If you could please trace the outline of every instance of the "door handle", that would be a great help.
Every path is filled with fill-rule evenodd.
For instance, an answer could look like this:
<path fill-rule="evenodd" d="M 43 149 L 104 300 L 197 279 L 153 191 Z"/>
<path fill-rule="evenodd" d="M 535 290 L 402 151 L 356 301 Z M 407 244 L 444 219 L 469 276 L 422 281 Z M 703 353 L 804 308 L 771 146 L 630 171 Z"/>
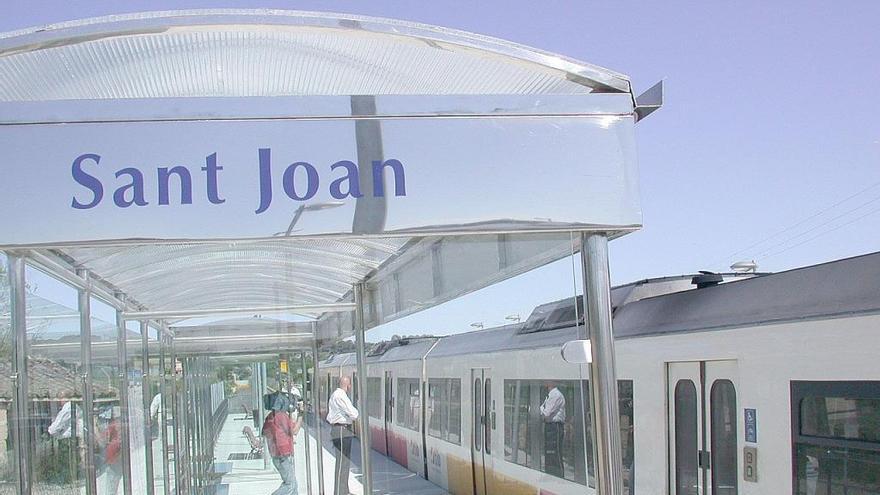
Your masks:
<path fill-rule="evenodd" d="M 709 451 L 700 450 L 698 454 L 699 466 L 703 469 L 711 469 L 711 459 Z"/>

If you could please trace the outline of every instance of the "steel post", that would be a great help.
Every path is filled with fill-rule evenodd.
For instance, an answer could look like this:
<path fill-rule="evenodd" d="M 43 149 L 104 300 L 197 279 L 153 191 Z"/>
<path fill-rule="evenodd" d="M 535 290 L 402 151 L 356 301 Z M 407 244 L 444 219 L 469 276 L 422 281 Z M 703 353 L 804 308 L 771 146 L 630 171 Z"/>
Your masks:
<path fill-rule="evenodd" d="M 142 426 L 144 438 L 144 446 L 146 470 L 145 474 L 146 478 L 146 495 L 155 495 L 153 464 L 152 437 L 152 431 L 151 427 L 152 419 L 150 407 L 152 402 L 151 389 L 149 347 L 149 328 L 147 320 L 140 321 L 141 343 L 142 379 L 142 404 L 144 421 Z"/>
<path fill-rule="evenodd" d="M 31 491 L 30 445 L 27 424 L 29 401 L 27 363 L 26 281 L 25 262 L 23 257 L 10 254 L 7 258 L 7 271 L 10 293 L 11 335 L 13 372 L 12 376 L 15 389 L 14 396 L 15 403 L 11 420 L 17 475 L 21 495 L 29 495 Z"/>
<path fill-rule="evenodd" d="M 120 411 L 121 415 L 120 422 L 121 458 L 123 474 L 123 494 L 132 495 L 131 447 L 129 397 L 127 342 L 127 332 L 121 310 L 116 309 L 117 343 L 118 387 Z M 125 304 L 125 294 L 118 293 L 114 295 L 121 304 Z"/>
<path fill-rule="evenodd" d="M 322 438 L 323 418 L 320 417 L 319 376 L 319 355 L 317 347 L 317 322 L 312 322 L 312 330 L 313 334 L 312 343 L 313 368 L 312 372 L 311 389 L 311 398 L 308 403 L 307 412 L 307 418 L 310 411 L 315 427 L 317 460 L 318 494 L 324 495 L 323 454 L 323 443 Z"/>
<path fill-rule="evenodd" d="M 365 335 L 366 327 L 364 315 L 364 285 L 360 283 L 354 286 L 355 313 L 353 319 L 356 339 L 357 365 L 358 374 L 357 381 L 360 399 L 366 396 L 367 371 L 365 343 Z M 358 422 L 360 433 L 360 438 L 362 481 L 365 494 L 372 494 L 372 475 L 370 459 L 370 445 L 371 441 L 368 416 L 364 406 L 365 400 L 359 400 Z"/>
<path fill-rule="evenodd" d="M 82 375 L 83 405 L 84 441 L 86 445 L 85 454 L 85 471 L 86 491 L 87 495 L 97 495 L 97 476 L 95 447 L 96 443 L 95 432 L 94 401 L 92 385 L 92 365 L 91 346 L 92 342 L 91 333 L 91 284 L 88 271 L 78 268 L 77 275 L 86 282 L 84 287 L 78 289 L 78 307 L 80 315 L 81 359 L 83 371 Z"/>
<path fill-rule="evenodd" d="M 302 415 L 305 428 L 304 436 L 307 486 L 307 494 L 312 495 L 312 485 L 311 458 L 310 445 L 307 409 L 305 407 Z M 307 369 L 305 357 L 305 352 L 300 352 L 301 375 L 302 379 L 300 391 L 305 405 L 307 400 Z M 290 368 L 291 360 L 288 358 L 288 388 L 290 388 L 291 381 Z"/>
<path fill-rule="evenodd" d="M 584 233 L 581 237 L 581 256 L 583 275 L 585 315 L 587 319 L 592 350 L 591 377 L 591 404 L 594 438 L 596 449 L 597 495 L 623 495 L 622 454 L 619 421 L 618 387 L 616 375 L 614 343 L 613 337 L 607 238 L 604 234 Z"/>
<path fill-rule="evenodd" d="M 163 489 L 164 495 L 171 495 L 171 472 L 169 462 L 169 455 L 170 445 L 168 435 L 167 421 L 169 404 L 168 397 L 169 393 L 167 380 L 166 356 L 168 349 L 168 344 L 166 332 L 164 324 L 160 326 L 158 338 L 160 343 L 159 356 L 160 382 L 160 411 L 158 417 L 158 421 L 160 425 L 160 431 L 162 447 L 162 451 Z"/>
<path fill-rule="evenodd" d="M 179 406 L 177 377 L 176 366 L 176 355 L 174 345 L 174 335 L 170 330 L 167 337 L 169 349 L 170 389 L 171 418 L 173 435 L 174 470 L 175 492 L 178 495 L 186 495 L 183 482 L 182 484 L 184 467 L 181 458 L 182 451 L 181 446 L 182 436 L 179 418 L 182 413 Z"/>

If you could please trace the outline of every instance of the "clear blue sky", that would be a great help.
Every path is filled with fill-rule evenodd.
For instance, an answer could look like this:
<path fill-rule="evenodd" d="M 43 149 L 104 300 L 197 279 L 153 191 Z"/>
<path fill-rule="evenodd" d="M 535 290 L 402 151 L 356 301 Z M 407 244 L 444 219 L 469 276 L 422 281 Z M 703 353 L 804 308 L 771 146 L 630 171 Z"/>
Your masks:
<path fill-rule="evenodd" d="M 7 2 L 0 25 L 2 31 L 72 19 L 115 13 L 183 8 L 256 7 L 332 11 L 406 19 L 477 32 L 530 45 L 630 74 L 635 87 L 642 91 L 661 78 L 667 81 L 666 107 L 637 126 L 645 229 L 612 243 L 612 271 L 614 283 L 704 269 L 724 270 L 732 261 L 756 258 L 762 270 L 775 271 L 880 250 L 880 104 L 876 98 L 880 81 L 880 2 L 751 1 L 747 2 L 543 2 L 527 1 L 437 2 L 348 1 L 129 1 L 124 2 L 90 1 Z M 444 323 L 456 327 L 465 319 L 500 323 L 507 312 L 529 312 L 523 287 L 542 287 L 538 297 L 548 300 L 571 288 L 570 265 L 560 264 L 470 300 L 505 298 L 511 302 L 484 315 L 470 311 L 487 305 L 478 301 L 454 311 L 461 316 Z"/>

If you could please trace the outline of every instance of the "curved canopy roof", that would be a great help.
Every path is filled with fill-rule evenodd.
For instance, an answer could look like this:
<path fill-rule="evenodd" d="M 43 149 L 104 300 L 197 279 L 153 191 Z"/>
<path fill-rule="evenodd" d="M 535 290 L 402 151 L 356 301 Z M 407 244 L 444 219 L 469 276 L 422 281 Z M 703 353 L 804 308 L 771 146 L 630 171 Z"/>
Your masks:
<path fill-rule="evenodd" d="M 0 34 L 0 101 L 218 96 L 477 94 L 573 94 L 593 92 L 630 92 L 627 77 L 606 69 L 514 43 L 460 31 L 409 22 L 350 15 L 309 12 L 255 10 L 212 10 L 159 12 L 102 17 Z"/>
<path fill-rule="evenodd" d="M 520 95 L 584 95 L 588 93 L 620 93 L 596 98 L 630 98 L 631 90 L 628 78 L 610 70 L 513 43 L 469 33 L 415 23 L 342 14 L 261 10 L 211 10 L 130 14 L 77 21 L 0 34 L 0 102 L 30 110 L 36 102 L 103 100 L 215 97 L 351 96 Z M 187 319 L 186 312 L 262 308 L 288 308 L 292 314 L 326 315 L 321 305 L 341 307 L 340 312 L 350 312 L 354 284 L 367 280 L 368 323 L 376 324 L 423 309 L 570 254 L 575 247 L 563 228 L 518 244 L 496 228 L 478 240 L 465 240 L 463 236 L 364 238 L 352 233 L 345 236 L 195 242 L 129 240 L 120 244 L 105 243 L 40 249 L 31 254 L 37 264 L 63 273 L 67 280 L 77 284 L 73 269 L 86 269 L 104 285 L 105 297 L 119 291 L 129 297 L 124 311 L 165 313 L 161 318 L 170 323 Z M 594 115 L 595 124 L 614 145 L 615 159 L 628 160 L 628 136 L 608 127 L 610 122 Z M 318 330 L 342 336 L 342 328 L 351 328 L 351 316 L 334 315 Z M 93 104 L 72 102 L 84 110 Z"/>

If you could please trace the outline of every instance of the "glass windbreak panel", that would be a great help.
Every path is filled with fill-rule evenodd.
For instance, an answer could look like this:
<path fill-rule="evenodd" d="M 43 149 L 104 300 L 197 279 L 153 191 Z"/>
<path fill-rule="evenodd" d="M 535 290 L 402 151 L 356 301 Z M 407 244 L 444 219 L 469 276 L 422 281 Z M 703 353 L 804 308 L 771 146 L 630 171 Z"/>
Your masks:
<path fill-rule="evenodd" d="M 85 455 L 86 439 L 84 434 L 83 367 L 77 290 L 38 270 L 29 267 L 26 271 L 28 289 L 26 293 L 29 394 L 27 409 L 27 425 L 32 448 L 29 454 L 35 491 L 77 492 L 85 489 Z"/>
<path fill-rule="evenodd" d="M 675 460 L 675 495 L 699 495 L 698 436 L 698 426 L 697 397 L 695 385 L 692 380 L 680 380 L 676 385 L 674 395 L 674 438 Z"/>
<path fill-rule="evenodd" d="M 800 434 L 810 436 L 880 443 L 880 398 L 858 398 L 815 396 L 807 396 L 800 401 Z"/>
<path fill-rule="evenodd" d="M 123 432 L 128 426 L 122 413 L 122 394 L 129 392 L 121 387 L 120 378 L 123 363 L 118 362 L 116 314 L 115 308 L 94 296 L 90 299 L 91 317 L 91 366 L 93 397 L 93 426 L 96 457 L 98 495 L 116 494 L 122 484 L 123 470 Z"/>
<path fill-rule="evenodd" d="M 144 395 L 149 393 L 149 381 L 147 376 L 149 364 L 143 357 L 143 344 L 140 325 L 137 321 L 128 321 L 125 325 L 125 339 L 127 383 L 128 428 L 132 484 L 133 493 L 138 494 L 147 493 L 148 458 L 147 451 L 151 446 L 150 439 L 149 401 L 150 397 Z"/>
<path fill-rule="evenodd" d="M 0 488 L 0 494 L 11 494 L 16 492 L 15 484 L 17 483 L 15 459 L 15 447 L 12 430 L 14 426 L 13 420 L 15 404 L 14 395 L 14 389 L 11 381 L 2 381 L 0 387 L 0 443 Z M 11 332 L 11 320 L 10 289 L 7 268 L 7 258 L 4 253 L 0 251 L 0 368 L 5 376 L 12 376 L 14 372 L 12 358 L 13 336 Z"/>
<path fill-rule="evenodd" d="M 161 425 L 166 424 L 162 393 L 163 385 L 163 372 L 161 366 L 160 350 L 161 340 L 159 331 L 149 326 L 149 351 L 148 369 L 149 377 L 145 385 L 149 402 L 146 420 L 149 424 L 149 435 L 147 439 L 147 447 L 151 453 L 151 469 L 154 489 L 154 493 L 164 494 L 165 484 L 165 462 L 166 458 Z"/>
<path fill-rule="evenodd" d="M 738 488 L 737 448 L 737 430 L 736 397 L 735 387 L 730 380 L 716 380 L 711 387 L 710 396 L 711 438 L 711 472 L 712 494 L 717 495 L 736 495 Z"/>
<path fill-rule="evenodd" d="M 367 407 L 369 416 L 377 419 L 381 418 L 382 406 L 381 396 L 382 380 L 380 377 L 367 377 L 367 387 L 368 391 L 367 398 Z"/>
<path fill-rule="evenodd" d="M 407 378 L 397 378 L 396 410 L 397 408 L 396 424 L 403 427 L 411 430 L 418 431 L 420 427 L 421 411 L 421 399 L 419 389 L 419 379 Z"/>

